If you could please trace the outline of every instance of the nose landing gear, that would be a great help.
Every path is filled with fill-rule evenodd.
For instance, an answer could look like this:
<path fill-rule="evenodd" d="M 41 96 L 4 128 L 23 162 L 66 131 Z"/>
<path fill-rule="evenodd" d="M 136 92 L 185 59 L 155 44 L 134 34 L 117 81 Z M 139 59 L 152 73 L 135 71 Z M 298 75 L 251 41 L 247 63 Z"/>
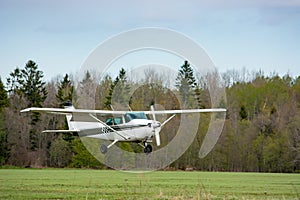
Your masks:
<path fill-rule="evenodd" d="M 150 145 L 146 145 L 144 149 L 144 153 L 148 154 L 152 152 L 152 146 Z"/>

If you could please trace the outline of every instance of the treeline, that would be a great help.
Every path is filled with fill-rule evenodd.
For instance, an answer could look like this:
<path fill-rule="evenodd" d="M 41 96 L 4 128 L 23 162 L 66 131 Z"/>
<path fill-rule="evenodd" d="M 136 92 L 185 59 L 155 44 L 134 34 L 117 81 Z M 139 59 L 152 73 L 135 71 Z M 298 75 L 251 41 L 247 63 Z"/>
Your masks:
<path fill-rule="evenodd" d="M 21 109 L 32 106 L 39 107 L 62 107 L 66 101 L 71 100 L 76 107 L 94 109 L 149 110 L 151 105 L 157 105 L 158 109 L 207 108 L 211 107 L 211 98 L 209 93 L 207 77 L 195 73 L 187 61 L 182 64 L 172 82 L 169 74 L 158 73 L 150 68 L 145 71 L 141 79 L 135 81 L 122 67 L 117 77 L 106 76 L 98 78 L 95 74 L 87 71 L 83 78 L 79 80 L 67 74 L 49 82 L 43 81 L 43 72 L 38 69 L 38 65 L 32 61 L 28 61 L 23 69 L 17 68 L 6 78 L 6 85 L 0 78 L 0 165 L 5 165 L 39 167 L 63 167 L 106 168 L 88 152 L 78 136 L 70 134 L 41 133 L 46 129 L 67 129 L 67 125 L 63 116 L 34 113 L 20 113 Z M 213 150 L 203 159 L 199 159 L 198 153 L 209 124 L 210 114 L 201 114 L 198 133 L 192 144 L 182 156 L 167 168 L 172 169 L 182 169 L 191 168 L 199 170 L 218 171 L 248 171 L 271 172 L 300 172 L 300 77 L 294 78 L 288 75 L 281 77 L 275 74 L 266 76 L 262 71 L 254 72 L 229 70 L 219 77 L 216 73 L 212 76 L 225 88 L 227 98 L 222 100 L 218 106 L 227 108 L 225 123 L 221 136 Z M 177 131 L 180 120 L 179 115 L 164 127 L 161 133 L 162 148 L 172 139 Z M 118 143 L 119 147 L 129 151 L 141 152 L 141 147 L 131 143 Z"/>

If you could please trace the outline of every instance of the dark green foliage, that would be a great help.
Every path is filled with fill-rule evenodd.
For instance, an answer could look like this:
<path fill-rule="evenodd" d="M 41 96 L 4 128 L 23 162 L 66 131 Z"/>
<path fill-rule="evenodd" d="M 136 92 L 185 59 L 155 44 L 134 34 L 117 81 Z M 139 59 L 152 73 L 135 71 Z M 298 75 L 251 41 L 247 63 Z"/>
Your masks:
<path fill-rule="evenodd" d="M 201 88 L 198 83 L 197 85 L 196 83 L 195 92 L 195 96 L 197 104 L 197 107 L 200 108 L 205 108 L 205 106 L 202 99 L 201 98 L 202 89 Z"/>
<path fill-rule="evenodd" d="M 9 152 L 7 140 L 7 131 L 5 131 L 4 116 L 3 112 L 0 112 L 0 166 L 4 164 L 5 164 L 9 157 Z"/>
<path fill-rule="evenodd" d="M 71 157 L 71 145 L 67 142 L 61 137 L 59 137 L 53 141 L 50 148 L 50 166 L 55 167 L 65 167 L 69 165 Z"/>
<path fill-rule="evenodd" d="M 39 70 L 38 69 L 38 65 L 34 62 L 30 60 L 29 60 L 23 69 L 16 68 L 10 75 L 10 78 L 7 79 L 8 88 L 10 93 L 15 93 L 19 94 L 24 95 L 28 101 L 28 107 L 40 107 L 46 98 L 47 96 L 47 92 L 45 86 L 46 83 L 42 81 L 43 76 L 43 72 Z"/>
<path fill-rule="evenodd" d="M 22 91 L 24 92 L 25 96 L 29 102 L 28 108 L 29 107 L 41 107 L 42 103 L 43 103 L 47 96 L 47 92 L 45 86 L 46 83 L 42 81 L 43 77 L 43 72 L 39 70 L 38 69 L 38 65 L 32 61 L 28 61 L 24 69 L 20 70 L 24 81 L 23 82 L 23 86 Z"/>
<path fill-rule="evenodd" d="M 8 91 L 12 99 L 14 97 L 21 99 L 24 97 L 27 103 L 27 107 L 41 107 L 43 103 L 47 97 L 46 84 L 43 80 L 43 71 L 38 70 L 38 66 L 34 61 L 29 60 L 25 65 L 24 69 L 17 68 L 11 73 L 9 78 L 7 78 L 7 85 Z M 40 120 L 40 114 L 34 111 L 31 115 L 31 122 L 32 128 L 29 133 L 29 139 L 30 147 L 29 149 L 33 150 L 37 150 L 38 146 L 38 140 L 37 131 L 35 127 Z"/>
<path fill-rule="evenodd" d="M 240 114 L 240 119 L 243 120 L 247 120 L 248 118 L 248 114 L 244 105 L 242 105 L 240 109 L 239 116 Z"/>
<path fill-rule="evenodd" d="M 8 102 L 7 90 L 6 92 L 5 87 L 1 79 L 1 76 L 0 79 L 0 113 L 3 108 L 8 106 L 8 105 L 9 100 Z"/>
<path fill-rule="evenodd" d="M 18 94 L 16 95 L 21 95 L 22 93 L 22 89 L 24 81 L 22 78 L 21 70 L 17 67 L 14 71 L 10 73 L 10 77 L 8 78 L 7 79 L 7 85 L 8 91 L 11 95 Z"/>
<path fill-rule="evenodd" d="M 58 84 L 58 90 L 56 96 L 56 98 L 61 108 L 64 104 L 65 103 L 68 101 L 72 101 L 74 93 L 74 88 L 73 84 L 69 78 L 68 74 L 66 74 L 62 81 Z"/>
<path fill-rule="evenodd" d="M 64 106 L 67 101 L 71 101 L 71 103 L 75 94 L 73 84 L 69 78 L 68 74 L 66 74 L 62 81 L 58 83 L 58 88 L 56 96 L 56 99 L 60 107 L 64 107 Z M 74 139 L 73 138 L 72 133 L 64 133 L 63 135 L 63 139 L 69 142 Z M 64 121 L 64 127 L 61 128 L 66 130 L 68 129 L 68 125 L 66 119 Z M 89 73 L 88 75 L 90 76 Z M 60 127 L 59 129 L 61 129 Z"/>
<path fill-rule="evenodd" d="M 82 168 L 100 168 L 104 166 L 94 157 L 94 156 L 90 154 L 83 144 L 79 138 L 73 140 L 72 144 L 73 148 L 72 148 L 74 155 L 72 158 L 72 161 L 70 165 L 71 167 Z"/>
<path fill-rule="evenodd" d="M 18 95 L 22 97 L 25 97 L 28 103 L 27 107 L 41 107 L 47 96 L 47 93 L 45 85 L 46 83 L 42 80 L 43 78 L 43 72 L 39 70 L 38 69 L 38 65 L 34 62 L 30 60 L 29 60 L 23 69 L 16 68 L 10 75 L 10 76 L 7 80 L 8 88 L 8 92 L 13 95 Z M 33 113 L 32 116 L 32 123 L 33 125 L 39 121 L 39 114 L 37 113 Z"/>
<path fill-rule="evenodd" d="M 7 143 L 7 131 L 5 131 L 4 116 L 4 114 L 3 109 L 8 106 L 8 100 L 7 91 L 6 91 L 3 83 L 0 76 L 0 166 L 4 164 L 7 160 L 9 156 L 9 153 Z"/>

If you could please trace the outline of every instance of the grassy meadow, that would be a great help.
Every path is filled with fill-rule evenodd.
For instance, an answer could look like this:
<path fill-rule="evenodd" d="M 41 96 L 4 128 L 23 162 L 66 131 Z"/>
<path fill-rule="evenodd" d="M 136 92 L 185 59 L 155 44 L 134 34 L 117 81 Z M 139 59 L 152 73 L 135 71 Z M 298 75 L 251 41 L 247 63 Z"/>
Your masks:
<path fill-rule="evenodd" d="M 300 199 L 300 174 L 251 173 L 204 172 L 168 172 L 160 171 L 145 173 L 129 173 L 110 170 L 90 170 L 68 169 L 0 169 L 0 199 L 103 199 L 203 199 Z"/>

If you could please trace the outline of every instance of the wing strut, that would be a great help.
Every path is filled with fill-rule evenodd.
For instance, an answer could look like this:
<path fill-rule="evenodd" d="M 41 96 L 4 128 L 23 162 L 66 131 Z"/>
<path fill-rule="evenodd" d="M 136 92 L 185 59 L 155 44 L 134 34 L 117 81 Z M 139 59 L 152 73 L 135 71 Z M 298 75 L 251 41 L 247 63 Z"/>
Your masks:
<path fill-rule="evenodd" d="M 96 120 L 98 122 L 111 130 L 117 134 L 121 137 L 125 139 L 126 140 L 131 139 L 127 136 L 125 136 L 114 129 L 103 122 L 93 115 L 91 114 L 89 114 L 89 116 Z"/>
<path fill-rule="evenodd" d="M 115 139 L 117 140 L 114 140 L 111 144 L 107 146 L 107 150 L 108 149 L 120 140 Z"/>
<path fill-rule="evenodd" d="M 177 115 L 175 114 L 174 114 L 166 120 L 161 124 L 161 128 L 162 127 L 167 123 L 174 117 Z"/>

